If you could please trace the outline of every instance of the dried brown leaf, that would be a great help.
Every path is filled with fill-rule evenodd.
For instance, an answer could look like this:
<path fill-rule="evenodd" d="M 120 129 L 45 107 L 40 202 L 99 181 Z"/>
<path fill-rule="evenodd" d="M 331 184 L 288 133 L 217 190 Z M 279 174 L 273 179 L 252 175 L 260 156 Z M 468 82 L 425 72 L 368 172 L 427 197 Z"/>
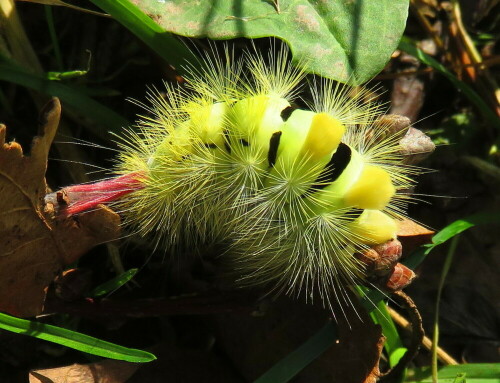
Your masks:
<path fill-rule="evenodd" d="M 39 134 L 33 141 L 30 156 L 25 156 L 20 145 L 15 142 L 5 143 L 6 129 L 5 125 L 0 125 L 0 305 L 0 311 L 23 317 L 38 315 L 41 311 L 45 295 L 45 289 L 65 265 L 73 262 L 95 245 L 114 239 L 118 236 L 120 219 L 118 215 L 107 208 L 103 208 L 81 216 L 78 221 L 70 218 L 62 220 L 55 218 L 53 204 L 44 204 L 44 197 L 47 192 L 47 185 L 44 177 L 47 165 L 47 156 L 59 122 L 61 109 L 58 99 L 52 99 L 41 112 L 39 120 Z"/>

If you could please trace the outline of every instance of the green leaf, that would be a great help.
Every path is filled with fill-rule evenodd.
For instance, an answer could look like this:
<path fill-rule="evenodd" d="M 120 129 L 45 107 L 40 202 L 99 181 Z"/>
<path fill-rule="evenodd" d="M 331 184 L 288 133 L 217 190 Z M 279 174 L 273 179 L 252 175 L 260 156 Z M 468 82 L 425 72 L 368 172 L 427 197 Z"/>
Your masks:
<path fill-rule="evenodd" d="M 58 81 L 70 79 L 83 76 L 87 74 L 89 72 L 86 70 L 74 70 L 72 71 L 67 71 L 63 72 L 53 71 L 47 72 L 47 79 L 54 81 Z"/>
<path fill-rule="evenodd" d="M 433 246 L 439 245 L 447 241 L 456 235 L 461 233 L 466 230 L 474 226 L 481 224 L 500 223 L 500 212 L 496 213 L 480 213 L 466 217 L 462 219 L 458 220 L 447 226 L 435 235 L 433 236 L 432 240 Z"/>
<path fill-rule="evenodd" d="M 26 335 L 45 340 L 71 348 L 91 354 L 108 358 L 133 362 L 149 362 L 157 359 L 154 355 L 148 352 L 124 347 L 92 337 L 66 329 L 33 321 L 21 319 L 8 315 L 0 313 L 0 328 L 16 333 Z"/>
<path fill-rule="evenodd" d="M 466 373 L 458 373 L 453 382 L 454 383 L 466 383 Z"/>
<path fill-rule="evenodd" d="M 434 235 L 432 239 L 432 243 L 423 246 L 415 251 L 406 259 L 402 262 L 407 266 L 413 269 L 419 265 L 434 248 L 446 242 L 455 236 L 476 225 L 487 224 L 500 223 L 500 212 L 494 212 L 492 213 L 481 213 L 475 214 L 453 222 Z"/>
<path fill-rule="evenodd" d="M 500 363 L 495 364 L 474 364 L 452 365 L 444 366 L 439 369 L 439 383 L 454 383 L 459 374 L 466 374 L 466 379 L 467 383 L 500 383 Z M 431 367 L 423 367 L 421 368 L 409 369 L 405 382 L 406 383 L 416 382 L 421 383 L 431 383 Z"/>
<path fill-rule="evenodd" d="M 396 48 L 405 27 L 409 4 L 408 0 L 394 0 L 320 1 L 298 0 L 250 1 L 238 0 L 210 1 L 188 0 L 144 0 L 135 3 L 155 22 L 160 30 L 151 29 L 158 33 L 165 31 L 188 37 L 220 39 L 275 37 L 283 40 L 290 46 L 295 64 L 302 66 L 307 71 L 344 82 L 359 83 L 365 82 L 381 71 Z M 128 7 L 126 0 L 91 0 L 98 6 L 117 17 L 115 12 L 110 8 L 110 3 L 117 3 L 121 7 Z M 165 50 L 159 46 L 156 51 L 164 57 L 177 53 L 172 49 Z M 140 37 L 137 30 L 119 20 Z M 151 46 L 155 41 L 150 37 L 146 42 Z"/>
<path fill-rule="evenodd" d="M 452 239 L 450 243 L 441 274 L 438 286 L 434 314 L 432 343 L 431 354 L 431 364 L 434 383 L 438 381 L 438 363 L 437 350 L 439 342 L 439 335 L 440 331 L 439 324 L 439 319 L 440 303 L 443 289 L 447 275 L 451 266 L 456 249 L 458 246 L 460 235 L 456 234 Z"/>
<path fill-rule="evenodd" d="M 127 271 L 104 283 L 98 286 L 92 290 L 88 295 L 92 297 L 97 297 L 102 296 L 108 293 L 117 289 L 132 279 L 139 270 L 135 268 Z"/>
<path fill-rule="evenodd" d="M 332 323 L 328 323 L 313 336 L 300 346 L 277 363 L 269 370 L 256 380 L 253 383 L 276 383 L 287 382 L 329 348 L 337 338 L 336 326 Z"/>

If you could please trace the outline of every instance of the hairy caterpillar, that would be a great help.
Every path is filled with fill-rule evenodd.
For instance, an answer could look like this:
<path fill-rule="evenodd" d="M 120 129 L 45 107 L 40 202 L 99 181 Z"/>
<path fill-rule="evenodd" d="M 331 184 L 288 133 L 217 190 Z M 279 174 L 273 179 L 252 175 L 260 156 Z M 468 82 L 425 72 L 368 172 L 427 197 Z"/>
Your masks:
<path fill-rule="evenodd" d="M 99 203 L 115 200 L 115 207 L 123 213 L 126 224 L 136 229 L 142 235 L 154 234 L 168 247 L 192 247 L 213 243 L 225 243 L 243 282 L 249 284 L 272 283 L 274 290 L 292 293 L 317 291 L 327 303 L 331 297 L 346 301 L 344 286 L 357 283 L 364 278 L 364 266 L 353 254 L 373 245 L 383 243 L 396 237 L 397 220 L 403 216 L 407 197 L 403 192 L 413 185 L 412 176 L 419 170 L 403 164 L 398 143 L 400 136 L 389 133 L 391 126 L 375 123 L 383 113 L 383 108 L 372 102 L 365 102 L 366 90 L 355 93 L 330 81 L 309 84 L 313 98 L 306 109 L 293 105 L 305 76 L 302 71 L 289 66 L 286 51 L 271 53 L 267 64 L 262 56 L 249 54 L 241 60 L 234 60 L 227 52 L 224 59 L 212 61 L 203 71 L 192 70 L 185 89 L 166 85 L 166 98 L 154 91 L 149 97 L 148 115 L 141 117 L 136 129 L 130 129 L 122 142 L 116 168 L 119 177 L 98 188 L 97 184 L 71 188 L 72 192 L 89 193 L 67 209 L 67 214 L 75 214 Z"/>

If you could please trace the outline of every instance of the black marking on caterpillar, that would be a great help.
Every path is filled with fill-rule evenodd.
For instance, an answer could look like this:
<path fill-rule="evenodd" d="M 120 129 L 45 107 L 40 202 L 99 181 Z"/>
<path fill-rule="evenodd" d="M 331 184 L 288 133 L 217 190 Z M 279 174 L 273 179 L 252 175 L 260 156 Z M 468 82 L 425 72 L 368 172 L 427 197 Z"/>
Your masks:
<path fill-rule="evenodd" d="M 268 159 L 269 166 L 272 167 L 275 165 L 279 144 L 282 133 L 283 132 L 279 131 L 273 133 L 270 139 L 268 155 L 267 157 Z"/>
<path fill-rule="evenodd" d="M 340 143 L 337 149 L 331 158 L 329 162 L 319 176 L 315 183 L 311 187 L 312 191 L 316 190 L 320 190 L 324 188 L 335 181 L 344 171 L 349 164 L 351 157 L 351 148 L 347 145 L 343 143 Z"/>
<path fill-rule="evenodd" d="M 283 121 L 287 121 L 293 112 L 294 111 L 298 108 L 294 106 L 288 106 L 281 111 L 280 115 L 283 120 Z"/>
<path fill-rule="evenodd" d="M 350 219 L 354 220 L 360 217 L 364 210 L 362 209 L 352 208 L 345 213 L 346 217 L 350 218 Z"/>
<path fill-rule="evenodd" d="M 224 147 L 229 155 L 230 153 L 231 155 L 231 149 L 230 142 L 229 131 L 226 129 L 225 128 L 223 132 L 224 142 Z"/>

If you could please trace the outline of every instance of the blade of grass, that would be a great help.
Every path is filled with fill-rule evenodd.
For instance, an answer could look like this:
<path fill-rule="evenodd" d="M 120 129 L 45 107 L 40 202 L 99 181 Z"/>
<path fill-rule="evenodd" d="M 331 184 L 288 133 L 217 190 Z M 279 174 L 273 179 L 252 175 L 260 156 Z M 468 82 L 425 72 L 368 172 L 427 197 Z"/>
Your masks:
<path fill-rule="evenodd" d="M 198 65 L 199 61 L 195 55 L 184 45 L 171 34 L 167 32 L 128 0 L 91 0 L 91 2 L 109 14 L 120 23 L 134 34 L 145 43 L 156 53 L 167 62 L 174 66 L 182 74 L 182 67 L 188 62 L 194 66 Z"/>
<path fill-rule="evenodd" d="M 130 125 L 129 121 L 110 109 L 92 99 L 73 89 L 70 85 L 62 84 L 58 82 L 49 80 L 43 76 L 30 73 L 12 60 L 11 60 L 0 54 L 0 80 L 11 82 L 37 91 L 47 95 L 59 97 L 63 102 L 79 112 L 83 115 L 91 119 L 97 124 L 109 131 L 120 132 L 122 127 Z M 102 137 L 103 129 L 95 129 L 96 133 Z"/>
<path fill-rule="evenodd" d="M 441 295 L 445 280 L 451 266 L 452 260 L 457 247 L 460 236 L 458 233 L 456 236 L 454 236 L 450 244 L 442 271 L 438 287 L 436 300 L 435 304 L 435 308 L 433 330 L 432 347 L 431 351 L 432 357 L 431 365 L 432 369 L 432 375 L 433 383 L 438 383 L 438 371 L 437 348 L 439 340 L 439 312 Z"/>
<path fill-rule="evenodd" d="M 63 61 L 59 43 L 56 30 L 53 16 L 52 7 L 44 4 L 44 7 L 48 28 L 52 43 L 52 46 L 59 71 L 63 71 Z"/>
<path fill-rule="evenodd" d="M 94 11 L 84 8 L 73 5 L 59 0 L 20 0 L 23 1 L 41 4 L 49 6 L 59 6 L 68 8 L 81 12 L 91 14 L 97 16 L 103 17 L 107 17 L 108 15 L 98 12 Z"/>
<path fill-rule="evenodd" d="M 377 309 L 373 310 L 370 314 L 374 323 L 379 324 L 382 328 L 382 332 L 386 338 L 386 341 L 384 347 L 389 357 L 389 364 L 392 368 L 396 365 L 407 350 L 404 346 L 396 327 L 392 319 L 384 301 L 377 302 Z"/>
<path fill-rule="evenodd" d="M 395 324 L 391 317 L 383 298 L 384 298 L 383 294 L 378 291 L 375 292 L 381 295 L 378 297 L 366 297 L 375 290 L 368 290 L 367 288 L 360 287 L 356 288 L 363 300 L 368 298 L 368 300 L 362 302 L 366 310 L 370 312 L 370 316 L 374 323 L 381 326 L 383 335 L 387 338 L 383 346 L 389 357 L 389 364 L 391 368 L 396 366 L 407 350 L 400 337 Z M 402 382 L 404 374 L 399 377 L 398 382 Z"/>
<path fill-rule="evenodd" d="M 446 77 L 456 88 L 460 89 L 469 100 L 473 104 L 477 107 L 483 116 L 490 124 L 500 130 L 500 118 L 495 114 L 475 91 L 468 85 L 452 74 L 447 68 L 415 46 L 408 37 L 403 36 L 399 44 L 399 48 L 409 54 L 419 59 L 420 61 L 429 66 Z"/>
<path fill-rule="evenodd" d="M 331 322 L 327 324 L 308 340 L 277 363 L 269 370 L 253 382 L 255 383 L 274 383 L 287 382 L 329 348 L 337 338 L 336 326 Z"/>
<path fill-rule="evenodd" d="M 135 268 L 127 271 L 98 286 L 92 290 L 88 295 L 92 297 L 97 297 L 102 296 L 117 289 L 122 286 L 133 278 L 139 269 Z"/>
<path fill-rule="evenodd" d="M 17 318 L 6 314 L 0 313 L 0 328 L 16 333 L 26 335 L 45 340 L 84 352 L 94 355 L 114 359 L 140 363 L 153 361 L 157 358 L 152 354 L 145 351 L 124 347 L 73 331 L 66 329 L 33 321 Z"/>

